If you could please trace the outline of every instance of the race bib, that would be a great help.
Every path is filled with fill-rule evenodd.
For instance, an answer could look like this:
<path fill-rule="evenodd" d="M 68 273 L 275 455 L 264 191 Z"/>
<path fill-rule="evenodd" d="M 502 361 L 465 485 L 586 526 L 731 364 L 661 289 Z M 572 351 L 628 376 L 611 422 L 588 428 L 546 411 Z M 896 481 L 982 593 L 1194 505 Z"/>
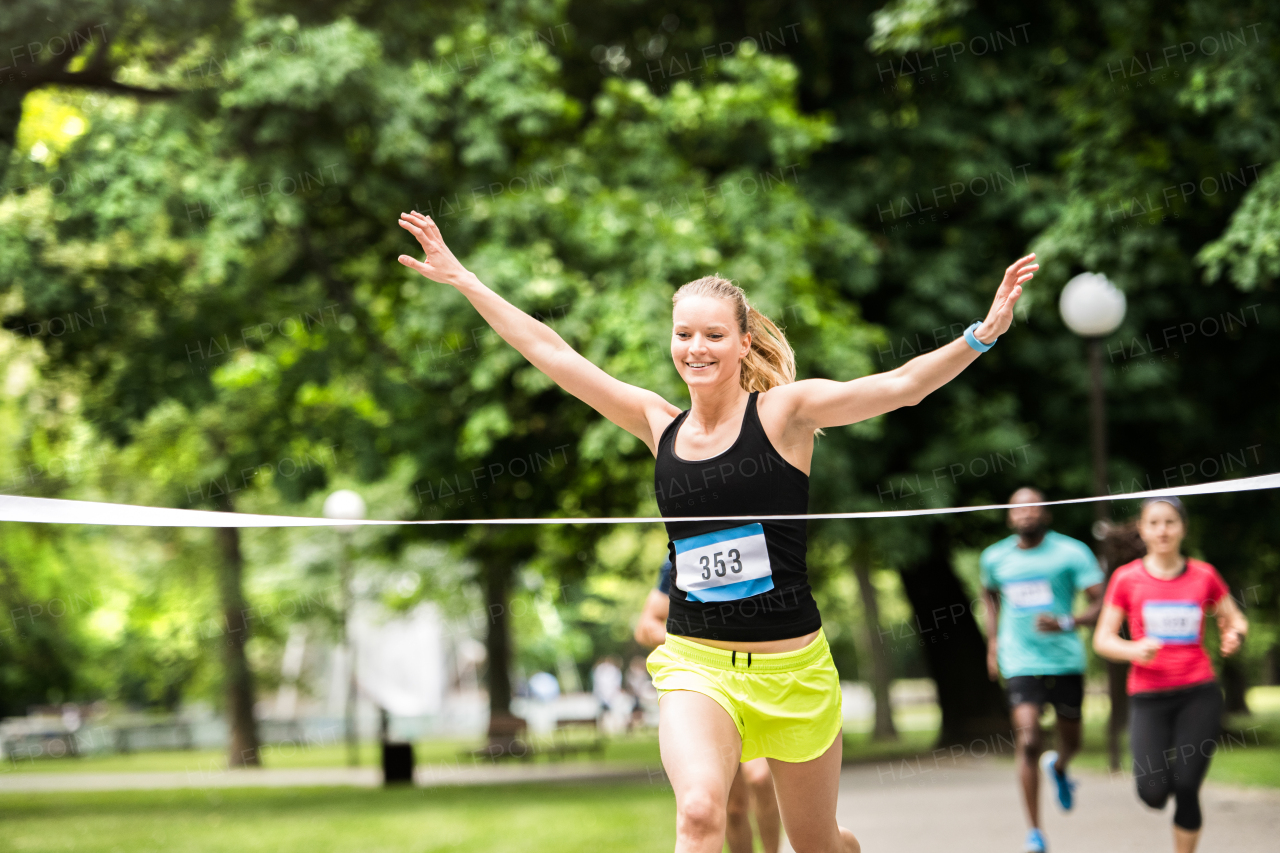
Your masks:
<path fill-rule="evenodd" d="M 1021 610 L 1053 608 L 1054 597 L 1050 582 L 1046 579 L 1033 579 L 1006 583 L 1001 588 L 1001 597 L 1009 603 L 1012 608 Z"/>
<path fill-rule="evenodd" d="M 1203 612 L 1198 602 L 1190 601 L 1146 601 L 1142 608 L 1143 627 L 1146 635 L 1171 644 L 1198 644 L 1200 640 L 1200 631 Z"/>
<path fill-rule="evenodd" d="M 702 602 L 717 602 L 739 600 L 774 589 L 771 567 L 762 525 L 755 523 L 739 527 L 674 541 L 675 554 L 676 586 L 685 592 L 690 600 Z"/>

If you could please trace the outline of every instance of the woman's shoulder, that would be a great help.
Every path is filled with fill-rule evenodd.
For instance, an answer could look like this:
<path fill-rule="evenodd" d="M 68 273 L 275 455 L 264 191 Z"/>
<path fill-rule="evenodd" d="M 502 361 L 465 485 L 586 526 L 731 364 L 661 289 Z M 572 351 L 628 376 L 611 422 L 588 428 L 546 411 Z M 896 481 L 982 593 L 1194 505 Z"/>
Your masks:
<path fill-rule="evenodd" d="M 1130 583 L 1137 579 L 1145 572 L 1141 558 L 1137 558 L 1118 567 L 1112 572 L 1111 579 L 1112 586 L 1118 583 Z"/>
<path fill-rule="evenodd" d="M 1219 581 L 1221 580 L 1221 576 L 1216 567 L 1205 561 L 1189 557 L 1187 559 L 1187 571 L 1189 575 L 1192 574 Z"/>
<path fill-rule="evenodd" d="M 1142 558 L 1138 557 L 1116 568 L 1113 573 L 1115 575 L 1126 574 L 1130 574 L 1136 571 L 1143 571 L 1143 565 Z"/>

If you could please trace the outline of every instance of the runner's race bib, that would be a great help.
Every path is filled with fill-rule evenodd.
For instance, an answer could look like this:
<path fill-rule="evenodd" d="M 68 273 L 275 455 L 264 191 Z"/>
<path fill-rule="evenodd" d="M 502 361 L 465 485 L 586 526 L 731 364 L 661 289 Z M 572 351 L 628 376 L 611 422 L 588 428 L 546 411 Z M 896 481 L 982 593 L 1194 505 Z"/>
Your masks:
<path fill-rule="evenodd" d="M 1203 612 L 1198 602 L 1188 601 L 1148 601 L 1143 604 L 1142 615 L 1145 634 L 1170 644 L 1198 644 L 1200 640 L 1200 631 Z"/>
<path fill-rule="evenodd" d="M 1012 608 L 1020 610 L 1034 609 L 1039 610 L 1052 608 L 1054 604 L 1054 597 L 1050 582 L 1046 579 L 1034 579 L 1006 583 L 1001 587 L 1001 597 L 1008 601 Z"/>
<path fill-rule="evenodd" d="M 701 602 L 718 602 L 742 599 L 774 589 L 772 573 L 762 525 L 756 523 L 674 541 L 676 578 L 676 586 L 686 592 L 689 600 Z"/>

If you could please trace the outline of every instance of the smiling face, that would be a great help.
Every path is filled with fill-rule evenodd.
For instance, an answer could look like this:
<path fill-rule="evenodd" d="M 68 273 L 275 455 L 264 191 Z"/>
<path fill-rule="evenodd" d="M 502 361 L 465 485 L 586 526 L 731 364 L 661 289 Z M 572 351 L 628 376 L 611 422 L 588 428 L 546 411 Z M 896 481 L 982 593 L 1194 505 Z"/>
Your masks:
<path fill-rule="evenodd" d="M 673 307 L 673 331 L 671 349 L 673 360 L 682 379 L 691 387 L 710 387 L 727 382 L 739 383 L 740 363 L 750 350 L 750 335 L 739 332 L 735 308 L 731 301 L 707 296 L 691 295 L 680 299 Z"/>
<path fill-rule="evenodd" d="M 1156 501 L 1144 507 L 1139 520 L 1138 528 L 1139 536 L 1146 545 L 1149 554 L 1169 556 L 1179 554 L 1180 545 L 1185 535 L 1185 527 L 1181 516 L 1173 506 L 1163 501 Z"/>

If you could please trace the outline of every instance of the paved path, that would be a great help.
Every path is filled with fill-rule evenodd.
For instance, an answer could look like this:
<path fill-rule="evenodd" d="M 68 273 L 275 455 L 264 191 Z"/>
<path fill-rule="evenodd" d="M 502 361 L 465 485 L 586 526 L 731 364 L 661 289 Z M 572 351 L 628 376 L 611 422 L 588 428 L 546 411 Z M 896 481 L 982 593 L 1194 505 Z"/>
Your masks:
<path fill-rule="evenodd" d="M 934 764 L 925 758 L 918 764 L 898 762 L 846 769 L 842 776 L 838 813 L 841 822 L 856 833 L 867 853 L 1019 853 L 1026 829 L 1011 763 Z M 1172 850 L 1171 833 L 1172 804 L 1159 814 L 1141 804 L 1128 776 L 1081 773 L 1074 812 L 1065 816 L 1042 790 L 1042 817 L 1051 852 L 1058 853 L 1159 853 Z M 1202 793 L 1205 818 L 1202 852 L 1258 853 L 1280 850 L 1280 790 L 1242 789 L 1209 784 Z"/>

